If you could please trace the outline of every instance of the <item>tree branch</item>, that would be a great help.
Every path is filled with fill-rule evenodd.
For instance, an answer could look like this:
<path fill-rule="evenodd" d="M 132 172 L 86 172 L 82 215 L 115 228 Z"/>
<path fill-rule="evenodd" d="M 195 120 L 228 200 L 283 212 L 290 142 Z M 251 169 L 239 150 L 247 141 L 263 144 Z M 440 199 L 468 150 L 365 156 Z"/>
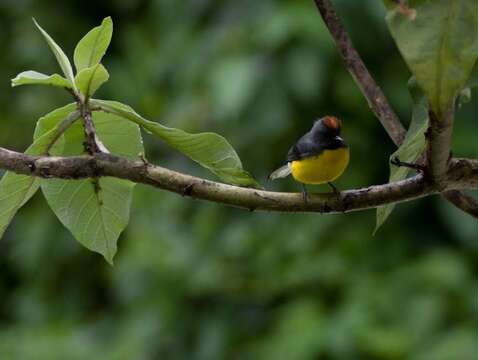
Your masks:
<path fill-rule="evenodd" d="M 102 152 L 109 153 L 107 149 L 98 137 L 96 131 L 92 118 L 92 112 L 87 103 L 80 99 L 78 102 L 80 112 L 83 119 L 85 136 L 85 150 L 91 155 Z"/>
<path fill-rule="evenodd" d="M 451 150 L 451 140 L 453 128 L 454 112 L 454 104 L 452 104 L 447 112 L 439 119 L 433 111 L 429 111 L 429 118 L 430 124 L 426 136 L 428 141 L 427 158 L 428 158 L 429 174 L 433 183 L 440 189 L 444 184 L 442 184 L 445 180 L 449 161 L 451 157 L 450 148 Z"/>
<path fill-rule="evenodd" d="M 400 121 L 380 88 L 374 80 L 366 67 L 357 51 L 356 51 L 348 34 L 342 22 L 338 16 L 330 0 L 314 0 L 317 7 L 337 46 L 339 52 L 345 63 L 346 67 L 351 74 L 367 100 L 371 109 L 380 121 L 388 134 L 393 141 L 398 146 L 402 143 L 406 132 Z"/>
<path fill-rule="evenodd" d="M 106 176 L 115 177 L 149 185 L 183 195 L 247 209 L 286 212 L 303 212 L 340 213 L 371 208 L 395 202 L 402 202 L 437 193 L 436 188 L 421 174 L 398 182 L 345 191 L 338 194 L 330 193 L 310 193 L 307 203 L 303 201 L 302 194 L 264 191 L 250 188 L 244 188 L 207 180 L 183 174 L 161 167 L 146 163 L 144 160 L 132 160 L 105 153 L 98 153 L 91 155 L 64 157 L 32 156 L 0 148 L 0 168 L 22 174 L 46 178 L 79 179 Z M 451 162 L 446 181 L 446 189 L 478 189 L 478 160 L 456 159 Z"/>
<path fill-rule="evenodd" d="M 452 190 L 446 192 L 442 194 L 446 199 L 458 208 L 472 216 L 478 219 L 478 203 L 475 198 L 462 192 L 456 190 Z"/>

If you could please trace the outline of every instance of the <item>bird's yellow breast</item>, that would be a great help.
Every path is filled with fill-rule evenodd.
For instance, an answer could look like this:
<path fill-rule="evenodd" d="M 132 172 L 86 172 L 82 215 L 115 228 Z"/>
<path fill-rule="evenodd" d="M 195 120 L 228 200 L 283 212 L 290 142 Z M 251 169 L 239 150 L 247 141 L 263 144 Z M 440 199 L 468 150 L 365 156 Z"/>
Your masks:
<path fill-rule="evenodd" d="M 300 160 L 292 161 L 291 166 L 291 173 L 295 180 L 305 184 L 321 184 L 333 181 L 339 177 L 343 173 L 349 162 L 349 148 L 340 148 L 333 150 L 325 150 L 319 155 L 306 158 Z"/>

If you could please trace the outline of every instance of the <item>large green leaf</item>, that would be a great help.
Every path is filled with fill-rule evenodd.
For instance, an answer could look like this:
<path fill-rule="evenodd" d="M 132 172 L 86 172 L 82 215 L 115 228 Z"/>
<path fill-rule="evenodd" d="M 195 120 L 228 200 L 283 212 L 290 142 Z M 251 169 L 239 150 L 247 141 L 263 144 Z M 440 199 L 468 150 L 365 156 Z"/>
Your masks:
<path fill-rule="evenodd" d="M 78 73 L 85 68 L 89 68 L 99 63 L 106 52 L 112 38 L 113 24 L 111 17 L 108 17 L 103 20 L 101 25 L 92 29 L 80 40 L 75 49 L 74 54 L 74 62 Z"/>
<path fill-rule="evenodd" d="M 70 62 L 68 58 L 60 47 L 41 26 L 37 23 L 35 19 L 33 19 L 36 26 L 40 31 L 51 49 L 57 60 L 66 78 L 71 82 L 71 86 L 76 90 L 76 86 L 74 83 L 74 76 L 72 67 Z"/>
<path fill-rule="evenodd" d="M 84 96 L 88 98 L 94 94 L 99 87 L 109 79 L 109 75 L 107 71 L 102 64 L 96 64 L 96 65 L 82 70 L 78 73 L 75 79 L 75 82 L 79 90 Z"/>
<path fill-rule="evenodd" d="M 72 84 L 66 79 L 58 74 L 48 75 L 43 74 L 35 71 L 24 71 L 11 80 L 12 87 L 23 85 L 47 85 L 70 89 L 72 88 Z"/>
<path fill-rule="evenodd" d="M 451 104 L 458 92 L 463 88 L 478 57 L 478 1 L 462 0 L 408 0 L 408 5 L 416 10 L 416 18 L 413 20 L 399 12 L 396 3 L 386 0 L 387 12 L 386 20 L 393 36 L 405 60 L 427 97 L 432 110 L 440 117 L 444 114 Z"/>
<path fill-rule="evenodd" d="M 390 157 L 390 160 L 397 158 L 401 161 L 410 163 L 414 163 L 420 156 L 423 152 L 426 146 L 425 135 L 424 135 L 428 127 L 428 103 L 422 92 L 421 94 L 414 98 L 415 103 L 413 109 L 412 120 L 403 143 Z M 398 167 L 390 163 L 390 175 L 389 182 L 394 182 L 406 179 L 411 170 L 409 167 Z M 377 208 L 377 215 L 375 233 L 386 220 L 393 210 L 396 204 L 388 204 Z"/>
<path fill-rule="evenodd" d="M 129 221 L 129 212 L 134 184 L 125 180 L 106 177 L 96 179 L 74 180 L 46 179 L 42 180 L 41 186 L 48 203 L 59 219 L 72 233 L 79 242 L 89 249 L 102 254 L 108 262 L 112 263 L 117 247 L 117 239 Z M 103 113 L 93 113 L 93 120 L 100 139 L 111 152 L 120 155 L 130 157 L 136 157 L 144 151 L 138 126 L 115 115 Z M 68 155 L 77 155 L 83 153 L 84 133 L 82 123 L 76 123 L 66 131 L 64 148 L 57 154 Z"/>
<path fill-rule="evenodd" d="M 39 178 L 23 175 L 16 174 L 12 172 L 6 172 L 0 181 L 0 238 L 16 213 L 35 193 L 38 189 L 40 182 Z M 69 104 L 50 113 L 39 119 L 36 127 L 33 144 L 24 152 L 30 155 L 40 155 L 45 153 L 52 143 L 59 135 L 65 125 L 70 123 L 79 117 L 79 113 L 75 109 L 75 104 Z M 56 151 L 62 147 L 62 141 L 57 141 L 51 151 Z"/>
<path fill-rule="evenodd" d="M 166 127 L 158 123 L 146 120 L 134 111 L 131 107 L 114 101 L 101 100 L 91 99 L 91 105 L 100 107 L 104 111 L 116 114 L 122 117 L 138 124 L 150 132 L 158 136 L 172 147 L 181 152 L 212 172 L 224 181 L 228 183 L 243 186 L 258 186 L 257 182 L 253 179 L 249 173 L 243 169 L 239 156 L 228 142 L 220 135 L 213 133 L 207 133 L 191 134 L 179 129 Z"/>

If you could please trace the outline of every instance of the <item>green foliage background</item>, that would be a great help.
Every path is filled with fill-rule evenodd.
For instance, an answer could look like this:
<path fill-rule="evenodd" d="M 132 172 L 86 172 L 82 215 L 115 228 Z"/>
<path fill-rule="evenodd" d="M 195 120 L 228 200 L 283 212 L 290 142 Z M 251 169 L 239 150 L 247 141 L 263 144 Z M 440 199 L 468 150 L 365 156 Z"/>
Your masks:
<path fill-rule="evenodd" d="M 437 197 L 399 205 L 374 238 L 375 211 L 333 216 L 253 213 L 192 200 L 139 185 L 135 191 L 130 224 L 120 239 L 114 268 L 108 265 L 101 256 L 85 249 L 62 227 L 39 194 L 21 210 L 0 243 L 0 357 L 7 359 L 312 359 L 474 359 L 478 350 L 478 222 Z M 110 14 L 116 22 L 112 45 L 104 62 L 112 77 L 97 96 L 126 102 L 146 117 L 190 132 L 213 131 L 224 135 L 237 150 L 247 170 L 267 188 L 277 190 L 301 190 L 291 179 L 270 184 L 265 180 L 269 172 L 281 164 L 290 145 L 309 128 L 314 118 L 330 113 L 342 117 L 345 137 L 352 148 L 351 165 L 337 185 L 343 189 L 388 181 L 388 158 L 395 149 L 338 57 L 312 1 L 109 0 L 88 8 L 79 2 L 4 0 L 0 1 L 0 145 L 23 151 L 31 142 L 35 119 L 70 100 L 56 89 L 34 87 L 10 88 L 10 79 L 27 68 L 49 73 L 57 72 L 55 60 L 31 21 L 33 15 L 71 56 L 76 43 L 82 35 Z M 385 26 L 383 5 L 378 1 L 334 1 L 360 53 L 403 120 L 409 122 L 412 102 L 405 87 L 409 74 Z M 476 142 L 478 101 L 473 101 L 458 112 L 453 146 L 455 155 L 477 156 Z M 209 173 L 147 134 L 144 139 L 149 161 L 210 179 Z M 315 187 L 314 191 L 328 191 L 327 187 Z"/>

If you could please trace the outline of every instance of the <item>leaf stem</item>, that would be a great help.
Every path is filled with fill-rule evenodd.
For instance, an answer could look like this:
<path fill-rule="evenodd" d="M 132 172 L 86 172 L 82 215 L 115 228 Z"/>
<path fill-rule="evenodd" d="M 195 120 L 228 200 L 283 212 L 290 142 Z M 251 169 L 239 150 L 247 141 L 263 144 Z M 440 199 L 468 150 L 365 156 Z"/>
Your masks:
<path fill-rule="evenodd" d="M 75 121 L 79 119 L 81 115 L 79 111 L 74 111 L 76 112 L 73 112 L 65 119 L 63 121 L 56 130 L 55 134 L 51 141 L 48 145 L 44 152 L 44 155 L 48 155 L 50 151 L 55 144 L 58 140 L 64 133 Z"/>
<path fill-rule="evenodd" d="M 108 149 L 106 148 L 97 135 L 95 127 L 93 121 L 92 116 L 92 112 L 87 101 L 79 100 L 78 103 L 80 113 L 84 124 L 85 140 L 84 144 L 85 150 L 88 154 L 93 155 L 97 153 L 109 153 Z"/>

